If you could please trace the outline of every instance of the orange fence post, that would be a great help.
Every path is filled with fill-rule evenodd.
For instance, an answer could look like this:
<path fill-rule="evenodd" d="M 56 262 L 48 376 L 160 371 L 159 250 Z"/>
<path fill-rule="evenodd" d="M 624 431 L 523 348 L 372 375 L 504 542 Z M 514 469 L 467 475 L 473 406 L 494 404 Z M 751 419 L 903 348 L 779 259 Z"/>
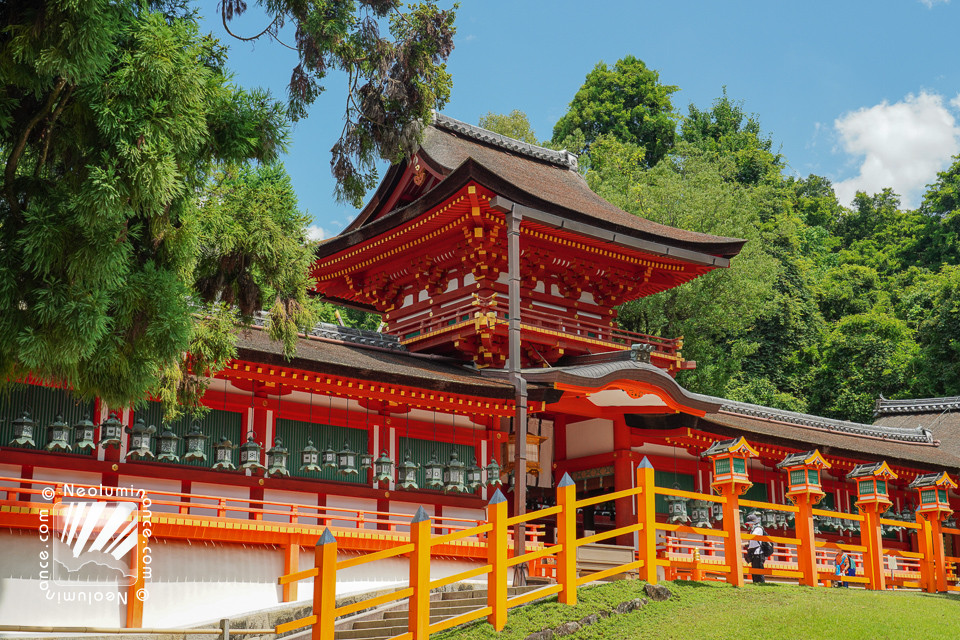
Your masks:
<path fill-rule="evenodd" d="M 558 598 L 561 603 L 569 605 L 577 604 L 576 535 L 576 486 L 569 474 L 565 473 L 557 487 L 557 505 L 562 509 L 557 517 L 557 543 L 562 547 L 557 556 L 557 569 L 556 574 L 557 582 L 561 588 Z"/>
<path fill-rule="evenodd" d="M 722 504 L 723 516 L 723 529 L 727 535 L 724 541 L 724 552 L 725 564 L 731 569 L 727 576 L 727 582 L 737 587 L 744 586 L 742 541 L 740 525 L 739 492 L 734 484 L 723 484 L 719 486 L 722 496 L 727 500 Z"/>
<path fill-rule="evenodd" d="M 639 570 L 639 578 L 651 584 L 657 584 L 658 576 L 656 557 L 656 537 L 655 480 L 654 470 L 646 455 L 639 464 L 636 470 L 636 483 L 640 491 L 637 495 L 637 512 L 638 522 L 643 522 L 643 527 L 638 533 L 638 559 L 644 561 Z"/>
<path fill-rule="evenodd" d="M 796 535 L 799 540 L 797 547 L 797 560 L 798 568 L 803 574 L 799 581 L 801 585 L 814 587 L 819 584 L 819 572 L 817 562 L 817 553 L 815 536 L 814 532 L 813 505 L 811 501 L 815 494 L 805 493 L 790 496 L 797 506 L 799 510 L 795 518 L 795 527 Z"/>
<path fill-rule="evenodd" d="M 299 555 L 300 547 L 298 543 L 291 540 L 283 546 L 284 558 L 284 575 L 288 575 L 299 571 Z M 296 581 L 292 581 L 282 585 L 282 602 L 292 602 L 296 600 L 298 587 Z"/>
<path fill-rule="evenodd" d="M 487 542 L 488 550 L 488 560 L 491 570 L 488 574 L 487 603 L 492 610 L 488 617 L 488 621 L 498 633 L 505 627 L 507 615 L 507 517 L 507 501 L 498 488 L 488 504 L 488 520 L 492 526 Z"/>
<path fill-rule="evenodd" d="M 336 603 L 336 583 L 337 541 L 329 529 L 325 529 L 318 541 L 315 548 L 315 566 L 318 574 L 314 577 L 313 613 L 316 617 L 316 621 L 312 627 L 311 640 L 334 640 L 334 627 Z"/>
<path fill-rule="evenodd" d="M 932 518 L 928 521 L 931 539 L 931 548 L 934 561 L 934 570 L 936 586 L 935 591 L 940 592 L 947 592 L 947 566 L 941 521 L 937 518 Z"/>
<path fill-rule="evenodd" d="M 876 504 L 857 504 L 865 518 L 861 526 L 861 544 L 865 547 L 864 556 L 864 575 L 869 579 L 868 588 L 872 590 L 884 590 L 886 587 L 884 567 L 884 556 L 881 535 L 880 515 Z"/>
<path fill-rule="evenodd" d="M 146 597 L 144 572 L 149 568 L 144 563 L 144 553 L 149 544 L 149 539 L 144 536 L 143 501 L 141 500 L 137 510 L 132 516 L 140 520 L 138 525 L 137 542 L 131 556 L 131 569 L 135 577 L 134 581 L 127 589 L 126 624 L 128 628 L 141 627 L 143 621 L 144 601 Z"/>
<path fill-rule="evenodd" d="M 431 519 L 421 505 L 417 511 L 410 525 L 410 539 L 414 546 L 414 550 L 410 554 L 409 586 L 414 590 L 409 599 L 408 629 L 411 633 L 413 640 L 427 640 L 429 636 L 430 614 L 430 541 Z"/>

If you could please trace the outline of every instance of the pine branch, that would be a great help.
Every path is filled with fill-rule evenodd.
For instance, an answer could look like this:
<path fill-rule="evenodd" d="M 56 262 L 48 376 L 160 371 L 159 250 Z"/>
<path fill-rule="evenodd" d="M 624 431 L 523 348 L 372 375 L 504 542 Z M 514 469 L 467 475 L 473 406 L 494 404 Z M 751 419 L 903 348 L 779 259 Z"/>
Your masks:
<path fill-rule="evenodd" d="M 35 126 L 50 113 L 54 104 L 66 85 L 66 78 L 61 78 L 48 98 L 43 107 L 27 124 L 12 151 L 6 164 L 4 178 L 6 194 L 11 211 L 14 216 L 19 216 L 21 209 L 13 184 L 16 177 L 16 173 L 20 159 L 26 147 L 29 136 Z"/>

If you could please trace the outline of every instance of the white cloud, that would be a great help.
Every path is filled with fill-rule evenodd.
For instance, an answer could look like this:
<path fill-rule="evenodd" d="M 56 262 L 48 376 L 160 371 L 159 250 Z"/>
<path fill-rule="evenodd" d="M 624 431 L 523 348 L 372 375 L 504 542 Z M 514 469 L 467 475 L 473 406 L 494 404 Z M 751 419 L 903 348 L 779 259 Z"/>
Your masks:
<path fill-rule="evenodd" d="M 848 205 L 858 190 L 873 194 L 888 186 L 901 196 L 903 205 L 909 207 L 916 206 L 925 186 L 934 180 L 937 172 L 945 168 L 953 155 L 960 151 L 960 130 L 953 115 L 945 105 L 943 96 L 922 92 L 918 95 L 909 94 L 903 101 L 892 104 L 886 102 L 842 115 L 834 123 L 843 150 L 850 155 L 862 158 L 859 174 L 855 177 L 835 183 L 834 187 L 841 204 Z M 960 101 L 959 96 L 949 103 L 956 107 Z"/>
<path fill-rule="evenodd" d="M 307 236 L 309 240 L 314 241 L 319 241 L 325 239 L 327 236 L 327 232 L 323 228 L 318 225 L 314 224 L 309 226 L 307 230 Z"/>
<path fill-rule="evenodd" d="M 950 0 L 920 0 L 920 2 L 929 8 L 931 8 L 935 5 L 941 3 L 946 4 L 950 2 Z"/>

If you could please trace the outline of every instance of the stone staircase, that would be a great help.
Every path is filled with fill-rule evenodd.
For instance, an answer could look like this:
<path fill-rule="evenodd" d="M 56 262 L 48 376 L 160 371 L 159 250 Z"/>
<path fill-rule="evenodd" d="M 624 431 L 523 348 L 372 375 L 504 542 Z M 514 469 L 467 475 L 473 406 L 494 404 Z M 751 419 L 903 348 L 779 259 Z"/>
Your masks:
<path fill-rule="evenodd" d="M 408 629 L 408 603 L 405 602 L 393 608 L 372 612 L 364 613 L 347 620 L 338 621 L 335 632 L 335 640 L 383 640 L 406 633 Z M 430 622 L 434 623 L 486 607 L 487 590 L 483 589 L 470 589 L 458 591 L 450 591 L 433 594 L 431 598 L 430 610 L 431 614 Z M 540 588 L 545 585 L 533 585 L 524 587 L 509 587 L 508 598 Z"/>

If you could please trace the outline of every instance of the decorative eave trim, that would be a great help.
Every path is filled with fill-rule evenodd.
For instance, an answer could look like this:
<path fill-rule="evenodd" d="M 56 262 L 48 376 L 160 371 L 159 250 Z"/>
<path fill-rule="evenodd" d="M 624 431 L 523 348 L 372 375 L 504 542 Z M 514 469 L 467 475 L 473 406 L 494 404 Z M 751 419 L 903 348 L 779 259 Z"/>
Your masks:
<path fill-rule="evenodd" d="M 557 151 L 520 141 L 455 119 L 435 111 L 433 124 L 438 127 L 486 144 L 575 171 L 578 171 L 578 159 L 576 155 L 565 150 Z"/>
<path fill-rule="evenodd" d="M 881 396 L 876 403 L 874 415 L 877 417 L 885 415 L 921 413 L 929 413 L 951 411 L 960 411 L 960 396 L 933 398 L 923 398 L 896 400 L 888 400 Z"/>
<path fill-rule="evenodd" d="M 850 435 L 878 438 L 884 440 L 931 445 L 936 445 L 931 431 L 922 427 L 910 428 L 877 426 L 838 420 L 756 405 L 722 399 L 717 399 L 721 404 L 720 413 L 756 418 L 769 421 L 786 423 L 798 426 L 835 432 Z"/>
<path fill-rule="evenodd" d="M 373 331 L 320 322 L 309 331 L 308 335 L 331 340 L 400 352 L 407 352 L 406 348 L 399 340 L 397 336 Z M 264 329 L 268 318 L 267 312 L 258 312 L 254 314 L 253 325 Z"/>

